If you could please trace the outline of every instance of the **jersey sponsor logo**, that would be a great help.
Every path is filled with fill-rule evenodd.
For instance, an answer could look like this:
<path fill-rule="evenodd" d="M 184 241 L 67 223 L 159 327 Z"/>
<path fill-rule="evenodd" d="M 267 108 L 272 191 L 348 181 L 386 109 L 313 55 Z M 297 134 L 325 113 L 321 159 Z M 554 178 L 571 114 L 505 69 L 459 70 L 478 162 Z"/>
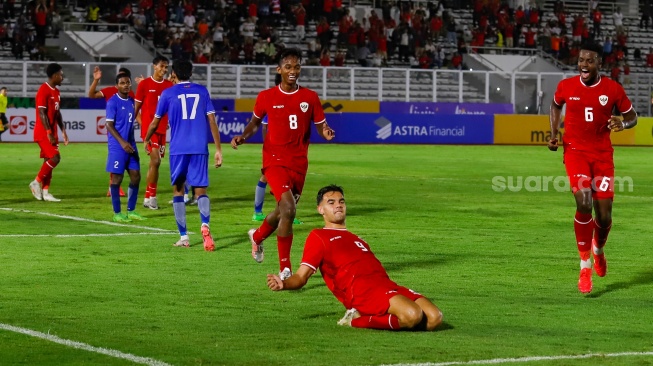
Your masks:
<path fill-rule="evenodd" d="M 147 90 L 150 92 L 157 92 L 157 90 Z"/>
<path fill-rule="evenodd" d="M 309 107 L 309 104 L 306 102 L 302 102 L 301 104 L 300 102 L 300 107 L 301 111 L 305 113 L 305 111 L 306 113 Z"/>
<path fill-rule="evenodd" d="M 331 238 L 330 237 L 330 241 L 332 241 L 337 240 L 343 238 L 340 236 L 336 236 Z"/>
<path fill-rule="evenodd" d="M 103 116 L 97 116 L 96 121 L 96 134 L 99 135 L 107 135 L 106 122 L 106 118 Z"/>
<path fill-rule="evenodd" d="M 275 105 L 274 104 L 273 109 L 279 109 L 284 108 L 284 105 Z"/>
<path fill-rule="evenodd" d="M 27 116 L 11 116 L 10 119 L 10 133 L 16 135 L 23 135 L 27 134 L 28 126 Z"/>
<path fill-rule="evenodd" d="M 602 95 L 598 98 L 601 105 L 604 106 L 608 103 L 608 96 L 604 95 Z"/>
<path fill-rule="evenodd" d="M 570 101 L 571 100 L 579 101 L 580 99 L 580 97 L 570 97 Z"/>

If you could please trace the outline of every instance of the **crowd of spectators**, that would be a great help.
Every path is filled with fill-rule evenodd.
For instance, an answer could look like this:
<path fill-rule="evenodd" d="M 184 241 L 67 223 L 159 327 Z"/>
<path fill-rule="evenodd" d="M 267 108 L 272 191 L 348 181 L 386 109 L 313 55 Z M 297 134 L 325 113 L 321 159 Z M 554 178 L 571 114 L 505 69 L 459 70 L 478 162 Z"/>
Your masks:
<path fill-rule="evenodd" d="M 0 16 L 0 45 L 3 49 L 10 49 L 13 56 L 17 60 L 22 60 L 27 56 L 31 60 L 45 60 L 45 55 L 44 50 L 46 39 L 48 33 L 57 38 L 62 25 L 61 18 L 56 9 L 56 2 L 52 0 L 20 1 L 18 8 L 15 0 L 5 0 L 2 5 Z"/>

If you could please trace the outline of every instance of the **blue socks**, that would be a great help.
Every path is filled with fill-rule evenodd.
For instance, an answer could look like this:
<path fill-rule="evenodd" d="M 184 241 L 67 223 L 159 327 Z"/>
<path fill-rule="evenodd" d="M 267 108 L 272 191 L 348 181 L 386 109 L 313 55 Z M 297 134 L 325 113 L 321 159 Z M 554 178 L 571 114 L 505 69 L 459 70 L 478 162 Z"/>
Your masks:
<path fill-rule="evenodd" d="M 127 208 L 128 212 L 134 211 L 137 203 L 139 186 L 130 184 L 128 188 L 128 197 Z M 113 191 L 112 193 L 112 198 L 113 196 Z"/>
<path fill-rule="evenodd" d="M 184 196 L 173 196 L 173 209 L 176 221 L 180 235 L 183 236 L 187 235 L 186 216 L 186 207 L 184 201 Z"/>
<path fill-rule="evenodd" d="M 120 192 L 120 185 L 116 184 L 111 184 L 110 187 L 111 195 L 111 199 L 113 207 L 114 213 L 117 213 L 116 214 L 121 212 L 121 206 L 119 190 Z"/>
<path fill-rule="evenodd" d="M 209 224 L 210 218 L 210 201 L 207 195 L 202 195 L 198 197 L 197 201 L 201 219 L 202 224 Z"/>
<path fill-rule="evenodd" d="M 266 191 L 267 183 L 266 183 L 259 181 L 255 190 L 255 202 L 254 200 L 255 208 L 254 206 L 256 214 L 257 213 L 261 213 L 263 208 L 264 200 Z"/>

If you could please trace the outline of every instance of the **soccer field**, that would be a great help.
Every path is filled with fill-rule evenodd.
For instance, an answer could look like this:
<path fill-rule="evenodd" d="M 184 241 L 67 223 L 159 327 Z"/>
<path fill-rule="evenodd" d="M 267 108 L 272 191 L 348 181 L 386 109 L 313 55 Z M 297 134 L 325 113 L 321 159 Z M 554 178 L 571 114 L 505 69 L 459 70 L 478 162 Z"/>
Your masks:
<path fill-rule="evenodd" d="M 197 206 L 187 209 L 192 248 L 171 247 L 178 237 L 171 207 L 167 158 L 163 161 L 158 195 L 160 211 L 142 209 L 143 178 L 138 210 L 150 220 L 122 225 L 113 224 L 105 167 L 106 144 L 73 144 L 61 147 L 62 163 L 55 169 L 51 191 L 61 203 L 35 201 L 27 187 L 41 165 L 36 144 L 0 144 L 0 365 L 124 365 L 138 363 L 153 365 L 462 365 L 498 363 L 528 365 L 653 365 L 653 261 L 648 251 L 653 233 L 651 222 L 653 178 L 650 148 L 616 148 L 615 155 L 616 174 L 626 182 L 616 193 L 613 215 L 614 224 L 606 248 L 608 276 L 594 279 L 594 292 L 583 296 L 577 289 L 579 262 L 573 231 L 574 200 L 570 192 L 555 190 L 565 174 L 561 150 L 554 154 L 544 146 L 457 146 L 313 145 L 310 149 L 310 167 L 297 215 L 305 224 L 296 225 L 292 258 L 294 268 L 300 263 L 303 243 L 310 230 L 323 224 L 315 210 L 315 194 L 320 187 L 332 183 L 343 185 L 348 204 L 348 228 L 366 240 L 394 280 L 429 297 L 444 313 L 445 325 L 437 332 L 397 332 L 354 329 L 335 325 L 345 311 L 316 274 L 301 291 L 274 293 L 266 288 L 265 274 L 278 272 L 274 236 L 268 239 L 266 261 L 258 265 L 251 257 L 247 229 L 257 226 L 251 220 L 254 190 L 259 174 L 261 145 L 242 145 L 237 152 L 224 143 L 224 167 L 210 170 L 211 225 L 217 251 L 203 252 Z M 270 212 L 274 198 L 267 195 L 264 211 Z M 500 181 L 516 183 L 501 190 Z M 530 182 L 518 190 L 520 179 Z"/>

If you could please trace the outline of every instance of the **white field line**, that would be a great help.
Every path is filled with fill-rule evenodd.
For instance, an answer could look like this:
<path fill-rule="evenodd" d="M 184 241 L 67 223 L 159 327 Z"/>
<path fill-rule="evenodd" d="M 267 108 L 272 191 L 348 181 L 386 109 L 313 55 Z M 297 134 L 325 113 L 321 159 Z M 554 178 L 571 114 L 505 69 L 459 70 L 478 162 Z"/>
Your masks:
<path fill-rule="evenodd" d="M 85 218 L 63 215 L 54 214 L 50 213 L 19 209 L 7 208 L 1 208 L 0 206 L 0 210 L 5 211 L 17 212 L 35 214 L 40 215 L 60 218 L 78 221 L 88 222 L 101 224 L 113 226 L 133 228 L 144 230 L 149 230 L 158 232 L 172 234 L 177 232 L 173 231 L 164 229 L 141 226 L 136 225 L 124 224 L 107 221 L 95 220 Z"/>
<path fill-rule="evenodd" d="M 487 365 L 494 364 L 517 363 L 540 361 L 552 361 L 578 359 L 586 359 L 596 357 L 606 358 L 611 357 L 646 356 L 653 356 L 653 352 L 621 352 L 619 353 L 594 353 L 579 355 L 540 356 L 535 356 L 516 358 L 502 358 L 482 360 L 462 361 L 457 361 L 434 363 L 420 363 L 381 365 L 382 366 L 446 366 L 469 365 Z"/>
<path fill-rule="evenodd" d="M 85 237 L 116 237 L 123 236 L 146 235 L 170 235 L 175 233 L 173 232 L 141 232 L 137 233 L 117 233 L 95 234 L 0 234 L 0 238 L 7 238 L 30 237 L 49 237 L 62 238 Z"/>
<path fill-rule="evenodd" d="M 116 350 L 99 347 L 95 347 L 87 344 L 61 338 L 53 335 L 47 334 L 29 329 L 13 326 L 8 324 L 0 323 L 0 328 L 5 330 L 23 334 L 63 345 L 68 347 L 102 354 L 113 357 L 127 360 L 135 363 L 154 366 L 173 366 L 164 362 L 149 358 L 137 356 Z"/>

